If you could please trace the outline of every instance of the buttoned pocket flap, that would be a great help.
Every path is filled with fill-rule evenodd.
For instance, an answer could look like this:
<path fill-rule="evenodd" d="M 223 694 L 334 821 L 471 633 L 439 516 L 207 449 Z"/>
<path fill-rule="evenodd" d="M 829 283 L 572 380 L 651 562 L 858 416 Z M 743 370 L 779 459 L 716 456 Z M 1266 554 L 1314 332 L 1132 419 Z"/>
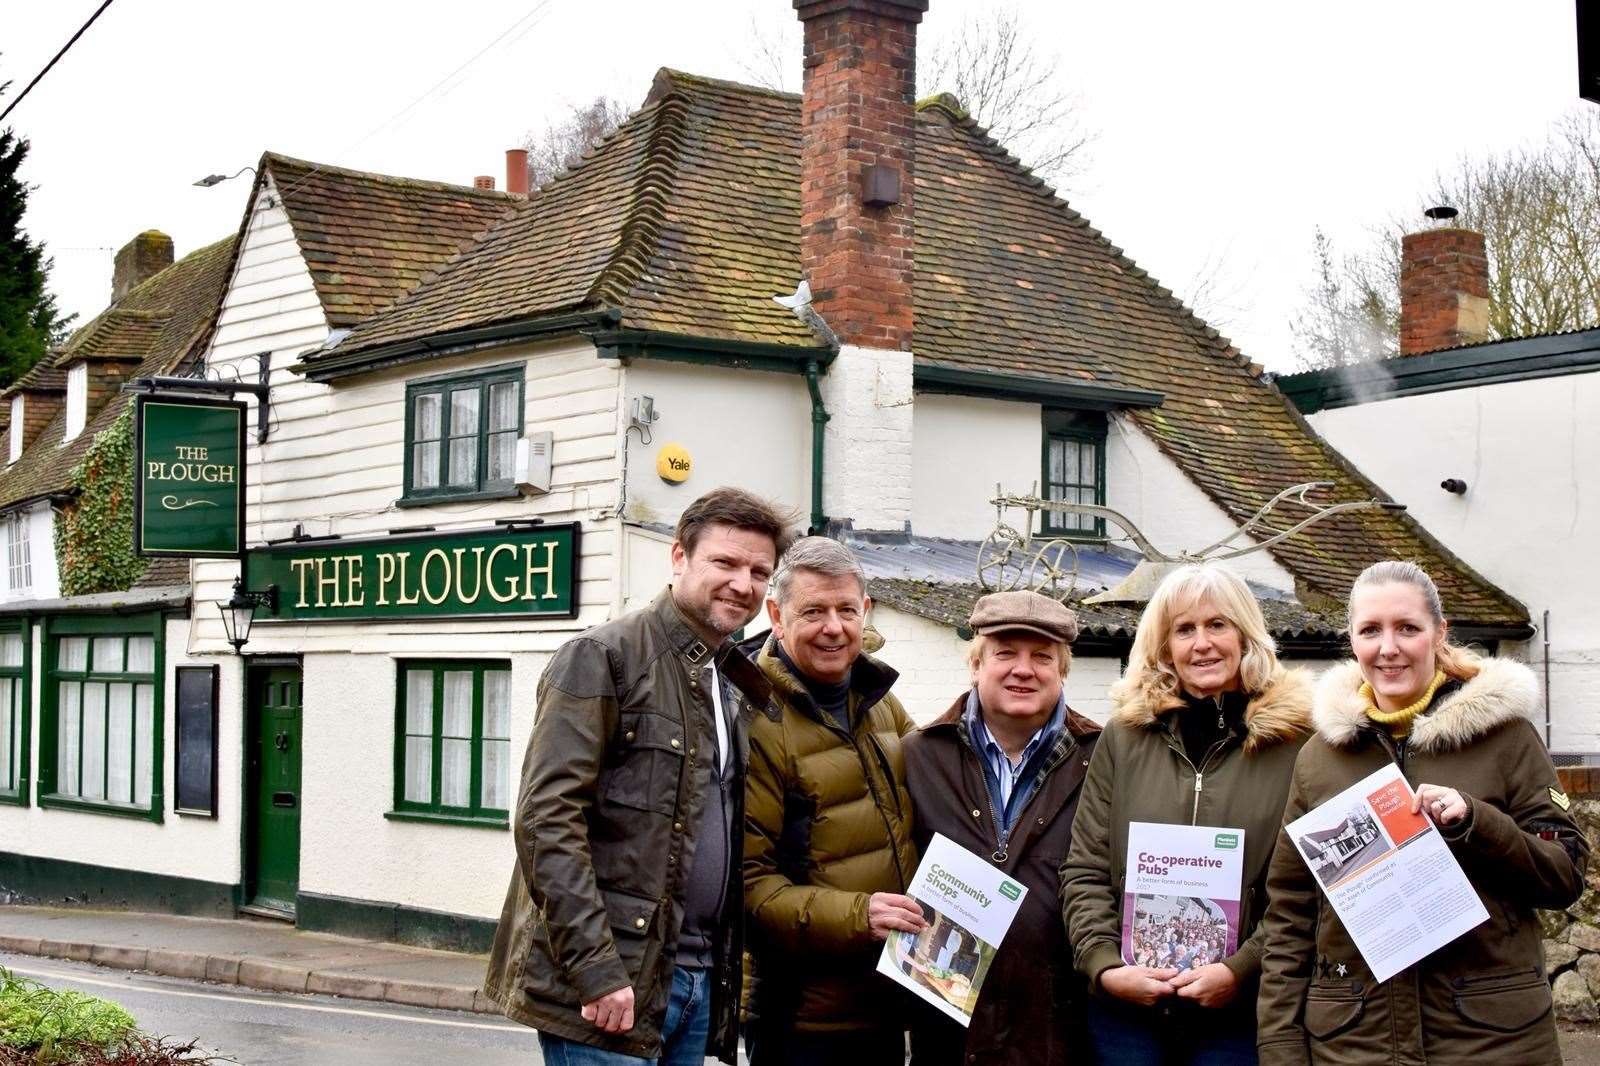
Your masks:
<path fill-rule="evenodd" d="M 1542 976 L 1513 987 L 1458 992 L 1454 998 L 1456 1009 L 1463 1018 L 1479 1026 L 1496 1032 L 1509 1033 L 1522 1030 L 1545 1017 L 1552 1008 L 1551 989 Z"/>
<path fill-rule="evenodd" d="M 1309 1035 L 1316 1039 L 1325 1040 L 1350 1028 L 1358 1021 L 1364 1011 L 1364 1000 L 1361 996 L 1343 995 L 1335 997 L 1317 994 L 1315 990 L 1306 999 L 1304 1013 L 1304 1026 Z"/>
<path fill-rule="evenodd" d="M 614 890 L 602 890 L 601 894 L 607 913 L 609 923 L 613 931 L 639 937 L 647 935 L 653 926 L 655 915 L 659 905 L 657 901 Z"/>

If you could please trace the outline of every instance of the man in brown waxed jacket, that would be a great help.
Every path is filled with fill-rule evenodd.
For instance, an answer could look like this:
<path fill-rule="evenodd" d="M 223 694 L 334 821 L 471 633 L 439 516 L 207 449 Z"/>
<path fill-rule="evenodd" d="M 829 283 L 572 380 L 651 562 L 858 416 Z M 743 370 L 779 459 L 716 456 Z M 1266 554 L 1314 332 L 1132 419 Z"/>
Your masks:
<path fill-rule="evenodd" d="M 759 611 L 772 573 L 790 538 L 785 516 L 768 503 L 737 489 L 717 489 L 684 510 L 671 548 L 674 582 L 650 606 L 588 631 L 562 645 L 539 679 L 537 711 L 512 822 L 517 861 L 488 966 L 485 992 L 509 1018 L 537 1028 L 547 1064 L 701 1064 L 708 1052 L 735 1063 L 742 949 L 741 854 L 749 714 L 765 702 L 770 686 L 727 639 Z"/>

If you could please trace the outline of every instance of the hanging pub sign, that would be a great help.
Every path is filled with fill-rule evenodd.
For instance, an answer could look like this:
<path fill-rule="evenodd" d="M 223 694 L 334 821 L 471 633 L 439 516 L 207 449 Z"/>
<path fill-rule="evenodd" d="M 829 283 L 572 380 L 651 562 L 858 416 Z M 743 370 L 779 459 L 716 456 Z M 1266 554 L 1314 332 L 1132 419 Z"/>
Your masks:
<path fill-rule="evenodd" d="M 341 539 L 282 544 L 249 551 L 245 559 L 245 586 L 255 591 L 277 586 L 277 612 L 257 614 L 256 623 L 278 620 L 323 621 L 408 618 L 531 616 L 570 618 L 577 616 L 580 526 L 573 524 L 508 527 L 452 533 L 410 533 L 358 540 Z"/>
<path fill-rule="evenodd" d="M 239 557 L 243 554 L 245 494 L 245 404 L 231 401 L 147 394 L 135 397 L 134 550 L 138 555 L 160 557 Z"/>

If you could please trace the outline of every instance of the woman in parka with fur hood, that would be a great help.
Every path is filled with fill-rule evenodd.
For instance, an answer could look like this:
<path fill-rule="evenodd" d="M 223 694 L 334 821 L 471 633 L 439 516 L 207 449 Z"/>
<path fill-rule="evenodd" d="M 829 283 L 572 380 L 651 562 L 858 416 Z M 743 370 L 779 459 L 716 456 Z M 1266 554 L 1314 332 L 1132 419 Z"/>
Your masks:
<path fill-rule="evenodd" d="M 1089 1030 L 1096 1061 L 1124 1066 L 1165 1066 L 1176 1063 L 1255 1063 L 1255 1001 L 1267 867 L 1278 831 L 1295 757 L 1309 730 L 1311 683 L 1308 673 L 1281 667 L 1259 606 L 1242 579 L 1214 565 L 1188 565 L 1176 570 L 1161 583 L 1140 618 L 1125 677 L 1112 688 L 1113 712 L 1091 758 L 1060 879 L 1063 909 L 1077 966 L 1090 983 Z M 1175 943 L 1149 965 L 1128 965 L 1122 956 L 1123 898 L 1130 821 L 1221 827 L 1243 831 L 1243 858 L 1236 945 L 1205 940 L 1202 965 L 1189 965 L 1200 945 Z"/>
<path fill-rule="evenodd" d="M 1536 1066 L 1561 1064 L 1535 908 L 1564 909 L 1582 893 L 1587 844 L 1570 818 L 1549 756 L 1530 718 L 1539 704 L 1533 671 L 1514 661 L 1480 657 L 1448 643 L 1439 593 L 1428 575 L 1412 563 L 1382 562 L 1365 570 L 1352 589 L 1348 611 L 1354 661 L 1332 669 L 1317 686 L 1312 717 L 1316 732 L 1298 758 L 1284 821 L 1291 821 L 1392 761 L 1416 788 L 1415 804 L 1435 822 L 1488 913 L 1490 919 L 1381 984 L 1377 983 L 1293 844 L 1285 838 L 1272 861 L 1261 994 L 1259 1048 L 1263 1064 L 1452 1064 L 1476 1061 Z"/>

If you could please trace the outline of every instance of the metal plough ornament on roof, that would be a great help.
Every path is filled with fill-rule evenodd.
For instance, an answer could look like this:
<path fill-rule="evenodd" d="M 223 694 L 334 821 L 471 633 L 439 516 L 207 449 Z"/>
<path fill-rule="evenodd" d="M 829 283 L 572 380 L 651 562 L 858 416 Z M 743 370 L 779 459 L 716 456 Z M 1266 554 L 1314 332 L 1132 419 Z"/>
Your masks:
<path fill-rule="evenodd" d="M 977 583 L 990 592 L 1025 588 L 1066 601 L 1075 589 L 1080 569 L 1078 548 L 1071 540 L 1056 536 L 1034 537 L 1037 512 L 1085 515 L 1115 522 L 1144 556 L 1131 574 L 1113 587 L 1081 601 L 1087 603 L 1145 603 L 1168 572 L 1187 563 L 1232 560 L 1271 547 L 1333 515 L 1360 510 L 1405 510 L 1403 504 L 1373 499 L 1321 505 L 1306 498 L 1315 491 L 1334 488 L 1333 482 L 1309 482 L 1285 488 L 1227 536 L 1200 549 L 1170 554 L 1157 549 L 1129 518 L 1106 506 L 1045 499 L 1035 495 L 1005 494 L 998 485 L 992 503 L 998 516 L 994 530 L 980 543 L 977 559 Z M 1280 505 L 1310 508 L 1310 514 L 1288 526 L 1275 525 L 1269 520 Z M 1006 512 L 1015 507 L 1026 512 L 1020 531 L 1006 522 Z M 1237 544 L 1242 537 L 1265 535 L 1264 539 Z M 1291 516 L 1279 515 L 1277 521 L 1286 521 Z"/>

